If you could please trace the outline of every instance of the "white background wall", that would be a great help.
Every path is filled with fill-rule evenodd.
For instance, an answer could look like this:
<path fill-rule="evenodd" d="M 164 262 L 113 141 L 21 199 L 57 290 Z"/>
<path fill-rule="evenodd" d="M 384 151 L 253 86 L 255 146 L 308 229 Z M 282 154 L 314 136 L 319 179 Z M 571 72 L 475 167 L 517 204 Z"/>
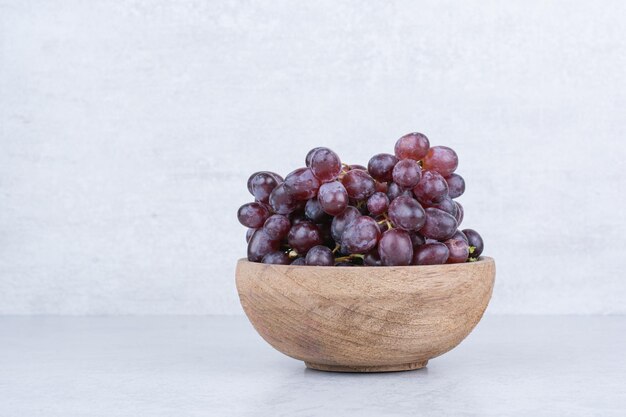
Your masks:
<path fill-rule="evenodd" d="M 237 207 L 250 199 L 244 183 L 251 172 L 268 168 L 284 174 L 301 165 L 308 149 L 322 144 L 333 148 L 348 162 L 364 164 L 376 152 L 391 152 L 398 136 L 415 129 L 428 134 L 432 143 L 453 146 L 461 157 L 459 171 L 467 180 L 465 226 L 481 231 L 486 241 L 486 254 L 496 258 L 499 274 L 490 313 L 626 313 L 625 180 L 626 138 L 626 1 L 550 1 L 402 1 L 380 2 L 344 1 L 293 2 L 287 1 L 34 1 L 0 0 L 0 314 L 241 313 L 233 280 L 235 259 L 245 256 L 244 228 L 235 220 Z"/>

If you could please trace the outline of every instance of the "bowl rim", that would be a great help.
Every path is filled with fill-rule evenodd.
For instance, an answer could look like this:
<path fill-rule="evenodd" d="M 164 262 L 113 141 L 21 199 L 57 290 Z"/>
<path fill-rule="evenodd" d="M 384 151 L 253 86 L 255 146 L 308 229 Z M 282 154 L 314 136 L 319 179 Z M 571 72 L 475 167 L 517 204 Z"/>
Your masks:
<path fill-rule="evenodd" d="M 495 264 L 494 258 L 486 256 L 480 256 L 477 261 L 469 262 L 445 264 L 429 265 L 390 266 L 357 266 L 357 270 L 361 270 L 365 268 L 378 271 L 387 270 L 402 270 L 409 271 L 418 269 L 422 270 L 427 269 L 435 269 L 439 270 L 465 268 L 471 268 L 480 265 L 491 264 Z M 246 258 L 240 258 L 237 262 L 238 264 L 242 263 L 251 264 L 264 268 L 269 267 L 281 269 L 308 268 L 306 269 L 321 268 L 328 270 L 335 268 L 341 271 L 346 270 L 346 267 L 328 266 L 291 265 L 271 264 L 266 264 L 259 262 L 254 262 L 250 261 Z"/>

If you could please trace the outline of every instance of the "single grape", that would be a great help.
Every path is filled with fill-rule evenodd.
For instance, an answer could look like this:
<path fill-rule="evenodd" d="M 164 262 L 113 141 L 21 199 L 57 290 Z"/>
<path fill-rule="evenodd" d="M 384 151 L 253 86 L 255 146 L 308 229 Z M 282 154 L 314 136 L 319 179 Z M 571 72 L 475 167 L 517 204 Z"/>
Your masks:
<path fill-rule="evenodd" d="M 423 134 L 415 132 L 416 133 L 410 133 L 401 137 L 396 143 L 394 148 L 396 157 L 399 159 L 407 159 L 420 160 L 426 156 L 430 146 L 428 138 Z"/>
<path fill-rule="evenodd" d="M 269 172 L 264 171 L 253 174 L 249 179 L 250 189 L 251 194 L 255 197 L 256 200 L 264 203 L 268 203 L 270 194 L 279 184 L 277 179 L 276 174 Z"/>
<path fill-rule="evenodd" d="M 288 234 L 288 242 L 290 247 L 294 249 L 300 254 L 305 254 L 309 249 L 322 243 L 322 240 L 320 232 L 318 228 L 314 223 L 307 221 L 303 221 L 292 226 Z"/>
<path fill-rule="evenodd" d="M 383 233 L 378 245 L 378 251 L 382 265 L 387 266 L 405 266 L 411 264 L 413 256 L 413 247 L 409 233 L 404 230 L 398 229 L 392 229 Z"/>
<path fill-rule="evenodd" d="M 365 267 L 366 266 L 380 266 L 382 265 L 380 257 L 378 253 L 378 250 L 375 249 L 365 254 L 363 259 Z"/>
<path fill-rule="evenodd" d="M 412 245 L 414 249 L 419 246 L 424 244 L 425 243 L 425 239 L 422 235 L 417 232 L 412 232 L 409 234 L 412 242 Z"/>
<path fill-rule="evenodd" d="M 407 196 L 399 196 L 392 201 L 389 206 L 388 212 L 390 220 L 397 227 L 409 231 L 418 231 L 424 226 L 425 218 L 425 214 L 424 210 L 417 200 Z"/>
<path fill-rule="evenodd" d="M 361 214 L 357 208 L 353 206 L 349 206 L 341 213 L 333 218 L 331 225 L 331 234 L 333 239 L 337 242 L 341 242 L 344 231 L 347 225 L 358 218 Z"/>
<path fill-rule="evenodd" d="M 446 177 L 445 178 L 448 185 L 449 194 L 450 198 L 457 198 L 463 194 L 465 190 L 465 182 L 462 176 L 455 173 L 453 173 Z"/>
<path fill-rule="evenodd" d="M 259 174 L 265 174 L 261 177 L 263 177 L 266 175 L 273 177 L 274 181 L 278 184 L 282 183 L 284 180 L 279 174 L 269 171 L 261 171 L 253 173 L 248 179 L 247 184 L 248 192 L 254 196 L 253 185 L 253 184 L 256 180 L 258 183 L 259 179 L 257 176 Z"/>
<path fill-rule="evenodd" d="M 279 241 L 273 239 L 262 229 L 257 229 L 253 234 L 248 244 L 247 256 L 249 261 L 254 262 L 261 262 L 264 256 L 279 249 Z"/>
<path fill-rule="evenodd" d="M 455 201 L 455 204 L 457 208 L 457 213 L 455 217 L 455 218 L 457 222 L 457 227 L 460 226 L 463 220 L 464 216 L 464 211 L 463 207 L 459 202 Z"/>
<path fill-rule="evenodd" d="M 264 224 L 263 228 L 268 235 L 273 239 L 277 240 L 281 240 L 286 237 L 291 227 L 291 222 L 287 216 L 278 214 L 274 214 L 267 219 Z"/>
<path fill-rule="evenodd" d="M 421 176 L 421 169 L 419 165 L 415 160 L 409 159 L 405 159 L 398 162 L 393 169 L 392 173 L 393 181 L 400 186 L 404 188 L 412 188 L 416 186 L 420 180 Z"/>
<path fill-rule="evenodd" d="M 257 202 L 243 204 L 239 209 L 237 215 L 239 222 L 243 225 L 249 228 L 257 228 L 261 227 L 270 215 L 270 212 L 266 206 L 262 204 Z"/>
<path fill-rule="evenodd" d="M 291 263 L 291 265 L 298 266 L 298 265 L 302 266 L 306 265 L 306 261 L 304 257 L 297 257 L 299 258 L 295 258 Z"/>
<path fill-rule="evenodd" d="M 447 263 L 462 263 L 467 261 L 469 256 L 469 243 L 461 238 L 451 238 L 444 242 L 447 247 L 449 251 L 449 255 Z"/>
<path fill-rule="evenodd" d="M 283 182 L 274 189 L 270 195 L 269 199 L 269 203 L 272 209 L 275 213 L 282 214 L 288 214 L 297 209 L 298 203 L 287 191 Z"/>
<path fill-rule="evenodd" d="M 375 192 L 367 201 L 367 209 L 373 216 L 377 216 L 382 214 L 388 210 L 389 204 L 389 199 L 385 193 L 379 192 Z"/>
<path fill-rule="evenodd" d="M 397 184 L 393 182 L 392 182 L 388 184 L 388 186 L 387 195 L 390 201 L 392 201 L 396 198 L 401 195 L 407 196 L 413 198 L 414 196 L 411 190 L 409 189 L 405 189 L 401 187 Z"/>
<path fill-rule="evenodd" d="M 310 167 L 311 161 L 314 154 L 317 150 L 322 149 L 322 147 L 315 147 L 308 152 L 305 158 L 305 163 L 306 167 Z"/>
<path fill-rule="evenodd" d="M 298 168 L 286 176 L 284 184 L 289 194 L 296 200 L 306 200 L 315 197 L 320 187 L 320 182 L 313 174 L 312 170 L 309 168 Z"/>
<path fill-rule="evenodd" d="M 444 264 L 447 262 L 449 255 L 448 247 L 444 244 L 439 242 L 427 243 L 416 248 L 414 252 L 412 263 L 414 265 L 433 265 Z"/>
<path fill-rule="evenodd" d="M 445 177 L 451 175 L 456 169 L 458 165 L 458 157 L 454 150 L 448 147 L 442 146 L 433 146 L 428 152 L 423 161 L 423 168 L 426 170 L 430 170 L 435 171 Z"/>
<path fill-rule="evenodd" d="M 456 217 L 457 213 L 457 206 L 453 200 L 449 196 L 445 196 L 439 203 L 429 204 L 425 203 L 422 205 L 426 208 L 431 207 L 437 208 L 446 212 L 451 215 Z"/>
<path fill-rule="evenodd" d="M 358 169 L 347 171 L 341 181 L 347 192 L 349 197 L 358 200 L 362 200 L 367 198 L 375 192 L 375 182 L 372 178 L 366 171 Z"/>
<path fill-rule="evenodd" d="M 363 254 L 369 251 L 375 247 L 380 237 L 380 230 L 375 220 L 368 216 L 360 216 L 349 224 L 344 231 L 341 242 L 347 252 L 351 254 Z"/>
<path fill-rule="evenodd" d="M 343 184 L 337 181 L 333 181 L 321 185 L 318 194 L 318 200 L 323 210 L 329 215 L 336 216 L 342 213 L 348 205 L 348 194 Z"/>
<path fill-rule="evenodd" d="M 313 154 L 310 160 L 310 167 L 314 175 L 319 181 L 323 183 L 335 180 L 340 174 L 342 167 L 341 161 L 338 155 L 330 149 L 322 147 L 317 149 Z"/>
<path fill-rule="evenodd" d="M 448 194 L 448 185 L 444 178 L 438 173 L 434 171 L 422 171 L 422 177 L 418 184 L 413 188 L 413 192 L 418 200 L 419 201 L 425 204 L 434 204 L 439 202 L 445 198 Z"/>
<path fill-rule="evenodd" d="M 381 153 L 374 156 L 369 160 L 367 170 L 374 179 L 381 182 L 388 182 L 392 181 L 392 174 L 394 167 L 398 162 L 398 159 L 394 156 L 389 154 Z"/>
<path fill-rule="evenodd" d="M 275 264 L 286 265 L 290 264 L 290 260 L 288 256 L 285 252 L 277 251 L 266 254 L 262 259 L 262 263 L 269 264 Z"/>
<path fill-rule="evenodd" d="M 253 228 L 248 228 L 248 230 L 246 232 L 246 242 L 247 244 L 250 240 L 253 234 L 257 229 Z"/>
<path fill-rule="evenodd" d="M 425 209 L 426 217 L 425 223 L 419 232 L 425 237 L 438 240 L 442 240 L 449 239 L 455 232 L 457 228 L 457 224 L 455 218 L 442 210 L 434 208 L 429 208 Z"/>
<path fill-rule="evenodd" d="M 464 229 L 463 232 L 467 238 L 467 240 L 470 246 L 474 247 L 473 252 L 469 255 L 473 258 L 478 258 L 482 253 L 484 249 L 484 243 L 482 238 L 479 233 L 472 229 Z"/>
<path fill-rule="evenodd" d="M 311 248 L 306 255 L 306 264 L 310 266 L 334 266 L 335 262 L 334 256 L 332 252 L 328 247 L 319 245 Z"/>
<path fill-rule="evenodd" d="M 452 237 L 449 239 L 460 239 L 465 241 L 468 242 L 468 239 L 464 232 L 460 231 L 461 230 L 456 230 Z"/>
<path fill-rule="evenodd" d="M 308 200 L 305 206 L 305 213 L 306 217 L 316 223 L 320 223 L 324 221 L 328 216 L 324 211 L 320 203 L 317 198 L 313 198 Z"/>

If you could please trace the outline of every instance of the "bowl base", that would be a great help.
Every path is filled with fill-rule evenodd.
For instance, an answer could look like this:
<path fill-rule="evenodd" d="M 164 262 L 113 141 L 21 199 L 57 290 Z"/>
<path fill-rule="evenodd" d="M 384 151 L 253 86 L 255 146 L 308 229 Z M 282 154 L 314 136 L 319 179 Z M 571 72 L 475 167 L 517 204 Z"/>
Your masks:
<path fill-rule="evenodd" d="M 323 371 L 336 372 L 349 372 L 362 373 L 385 372 L 391 372 L 415 370 L 420 369 L 426 366 L 429 360 L 425 361 L 408 363 L 404 364 L 392 365 L 368 366 L 355 366 L 333 365 L 320 364 L 308 362 L 305 362 L 306 367 L 312 369 Z"/>

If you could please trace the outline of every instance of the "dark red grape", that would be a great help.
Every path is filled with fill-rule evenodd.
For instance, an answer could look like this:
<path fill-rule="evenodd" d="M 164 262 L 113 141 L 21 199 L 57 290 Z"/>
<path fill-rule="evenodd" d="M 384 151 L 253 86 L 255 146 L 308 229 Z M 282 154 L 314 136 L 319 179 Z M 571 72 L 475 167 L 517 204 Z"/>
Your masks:
<path fill-rule="evenodd" d="M 248 244 L 247 256 L 249 261 L 256 262 L 261 262 L 264 256 L 279 249 L 279 241 L 270 238 L 270 236 L 262 229 L 258 229 L 253 234 Z"/>
<path fill-rule="evenodd" d="M 388 211 L 389 217 L 392 222 L 396 227 L 409 231 L 418 231 L 424 226 L 425 218 L 425 214 L 424 210 L 417 200 L 407 196 L 399 196 L 390 203 Z"/>
<path fill-rule="evenodd" d="M 450 198 L 457 198 L 463 194 L 465 190 L 465 182 L 462 176 L 455 173 L 453 173 L 446 177 L 445 178 L 448 185 L 449 194 Z"/>
<path fill-rule="evenodd" d="M 309 168 L 300 168 L 287 175 L 285 179 L 284 185 L 289 194 L 296 200 L 306 200 L 315 197 L 320 187 L 320 182 L 313 174 L 312 170 Z"/>
<path fill-rule="evenodd" d="M 281 240 L 286 237 L 291 227 L 291 223 L 289 219 L 285 215 L 275 214 L 267 219 L 263 227 L 266 233 L 273 239 L 277 240 Z"/>
<path fill-rule="evenodd" d="M 338 155 L 330 149 L 321 147 L 317 149 L 313 154 L 310 160 L 310 168 L 317 179 L 323 183 L 335 180 L 340 174 L 342 167 L 341 161 Z"/>
<path fill-rule="evenodd" d="M 382 192 L 386 194 L 388 190 L 388 184 L 385 182 L 380 182 L 376 181 L 375 186 L 376 191 L 378 192 Z"/>
<path fill-rule="evenodd" d="M 439 242 L 427 243 L 416 248 L 414 252 L 412 263 L 414 265 L 431 265 L 444 264 L 447 262 L 449 255 L 448 247 L 444 244 Z"/>
<path fill-rule="evenodd" d="M 457 213 L 457 206 L 453 200 L 449 196 L 445 196 L 440 202 L 432 204 L 425 203 L 422 205 L 426 208 L 431 207 L 437 208 L 446 212 L 451 215 L 456 217 Z"/>
<path fill-rule="evenodd" d="M 269 172 L 259 172 L 254 174 L 249 178 L 250 190 L 251 194 L 255 197 L 256 200 L 264 203 L 268 203 L 270 195 L 274 188 L 279 185 L 279 181 L 277 179 L 277 174 Z"/>
<path fill-rule="evenodd" d="M 396 143 L 394 148 L 396 157 L 399 159 L 408 159 L 419 160 L 425 157 L 429 149 L 429 140 L 425 135 L 416 132 L 414 133 L 410 133 L 401 137 Z"/>
<path fill-rule="evenodd" d="M 451 238 L 444 242 L 447 247 L 449 251 L 449 255 L 447 263 L 462 263 L 467 261 L 469 256 L 469 244 L 464 240 L 460 238 Z"/>
<path fill-rule="evenodd" d="M 248 228 L 246 232 L 246 242 L 248 243 L 250 240 L 253 234 L 257 229 L 252 228 Z"/>
<path fill-rule="evenodd" d="M 420 180 L 421 176 L 421 169 L 419 165 L 415 160 L 409 159 L 405 159 L 398 162 L 393 169 L 392 175 L 394 183 L 398 184 L 400 187 L 407 188 L 412 188 L 417 185 Z"/>
<path fill-rule="evenodd" d="M 383 233 L 378 245 L 378 251 L 382 265 L 387 266 L 403 266 L 410 265 L 413 257 L 413 247 L 409 233 L 404 230 L 398 229 L 392 229 Z"/>
<path fill-rule="evenodd" d="M 425 240 L 423 236 L 417 232 L 412 232 L 411 231 L 410 236 L 412 243 L 412 245 L 414 249 L 419 246 L 424 244 Z"/>
<path fill-rule="evenodd" d="M 360 216 L 349 224 L 344 230 L 341 241 L 343 246 L 348 253 L 355 254 L 363 254 L 374 248 L 378 242 L 380 235 L 380 230 L 375 220 L 368 216 Z"/>
<path fill-rule="evenodd" d="M 341 181 L 347 192 L 349 197 L 358 200 L 362 200 L 367 198 L 375 192 L 375 182 L 369 174 L 363 170 L 357 169 L 348 171 L 343 177 Z"/>
<path fill-rule="evenodd" d="M 287 191 L 285 187 L 284 182 L 275 188 L 270 195 L 269 199 L 269 203 L 272 209 L 275 213 L 282 214 L 288 214 L 294 211 L 297 207 L 298 203 Z"/>
<path fill-rule="evenodd" d="M 455 218 L 457 222 L 457 226 L 458 228 L 461 224 L 463 220 L 464 216 L 464 211 L 463 207 L 459 202 L 455 201 L 455 204 L 457 208 L 457 213 L 455 217 Z"/>
<path fill-rule="evenodd" d="M 364 255 L 363 261 L 365 266 L 380 266 L 382 265 L 380 257 L 378 253 L 378 250 L 375 249 L 371 251 Z"/>
<path fill-rule="evenodd" d="M 335 262 L 334 256 L 332 252 L 328 247 L 319 245 L 314 247 L 309 250 L 306 256 L 306 264 L 310 266 L 334 266 Z"/>
<path fill-rule="evenodd" d="M 333 218 L 331 225 L 331 234 L 334 240 L 339 243 L 342 239 L 342 236 L 347 225 L 358 218 L 361 214 L 357 208 L 353 206 L 348 206 L 342 213 Z"/>
<path fill-rule="evenodd" d="M 451 175 L 456 169 L 458 165 L 458 157 L 454 150 L 448 147 L 442 146 L 433 146 L 428 152 L 423 161 L 423 168 L 426 170 L 430 170 L 435 171 L 445 177 Z"/>
<path fill-rule="evenodd" d="M 262 259 L 262 263 L 269 264 L 275 264 L 286 265 L 290 264 L 290 260 L 288 256 L 285 252 L 277 251 L 266 254 Z"/>
<path fill-rule="evenodd" d="M 306 265 L 306 262 L 304 257 L 297 257 L 299 258 L 295 258 L 291 263 L 291 265 L 297 266 L 298 265 L 302 266 Z"/>
<path fill-rule="evenodd" d="M 291 248 L 295 249 L 300 254 L 305 254 L 309 249 L 322 243 L 322 240 L 320 232 L 318 228 L 314 223 L 307 221 L 302 221 L 292 226 L 288 234 L 288 242 Z"/>
<path fill-rule="evenodd" d="M 455 218 L 442 210 L 434 208 L 429 208 L 425 209 L 426 217 L 425 223 L 419 232 L 425 237 L 438 240 L 442 240 L 450 238 L 456 232 L 457 224 Z"/>
<path fill-rule="evenodd" d="M 318 200 L 323 210 L 327 213 L 333 216 L 338 215 L 344 211 L 348 205 L 348 195 L 344 186 L 339 181 L 334 181 L 323 184 L 320 188 L 318 194 Z"/>
<path fill-rule="evenodd" d="M 373 156 L 369 161 L 367 169 L 371 176 L 378 181 L 383 182 L 388 182 L 392 181 L 392 173 L 395 165 L 397 164 L 398 160 L 395 156 L 389 154 L 382 153 Z"/>
<path fill-rule="evenodd" d="M 385 193 L 379 192 L 375 192 L 367 201 L 367 209 L 373 216 L 377 216 L 382 214 L 387 211 L 389 204 L 389 199 Z"/>
<path fill-rule="evenodd" d="M 478 258 L 482 253 L 484 249 L 484 243 L 482 238 L 479 233 L 472 229 L 464 229 L 463 232 L 467 238 L 468 244 L 474 248 L 473 252 L 469 255 L 473 258 Z"/>
<path fill-rule="evenodd" d="M 305 158 L 305 163 L 306 167 L 310 167 L 311 161 L 314 154 L 317 150 L 322 149 L 322 147 L 318 147 L 311 149 L 307 154 Z"/>
<path fill-rule="evenodd" d="M 305 213 L 306 217 L 316 223 L 320 223 L 327 219 L 328 215 L 324 211 L 320 203 L 317 198 L 313 198 L 308 200 L 305 206 Z"/>
<path fill-rule="evenodd" d="M 432 171 L 422 171 L 422 177 L 418 184 L 413 188 L 413 192 L 418 200 L 419 201 L 425 204 L 434 204 L 439 202 L 445 198 L 448 194 L 448 186 L 446 181 L 439 173 Z"/>
<path fill-rule="evenodd" d="M 458 230 L 456 230 L 452 237 L 449 238 L 452 239 L 460 239 L 465 241 L 468 242 L 468 239 L 466 235 L 462 231 Z"/>
<path fill-rule="evenodd" d="M 270 212 L 266 206 L 262 204 L 257 202 L 243 204 L 239 209 L 237 215 L 239 222 L 243 225 L 250 228 L 257 228 L 261 227 L 270 215 Z"/>
<path fill-rule="evenodd" d="M 404 195 L 413 198 L 414 196 L 411 190 L 409 189 L 405 189 L 401 187 L 397 184 L 393 182 L 392 182 L 388 184 L 388 186 L 387 195 L 390 201 L 392 201 L 396 198 L 401 195 Z"/>

